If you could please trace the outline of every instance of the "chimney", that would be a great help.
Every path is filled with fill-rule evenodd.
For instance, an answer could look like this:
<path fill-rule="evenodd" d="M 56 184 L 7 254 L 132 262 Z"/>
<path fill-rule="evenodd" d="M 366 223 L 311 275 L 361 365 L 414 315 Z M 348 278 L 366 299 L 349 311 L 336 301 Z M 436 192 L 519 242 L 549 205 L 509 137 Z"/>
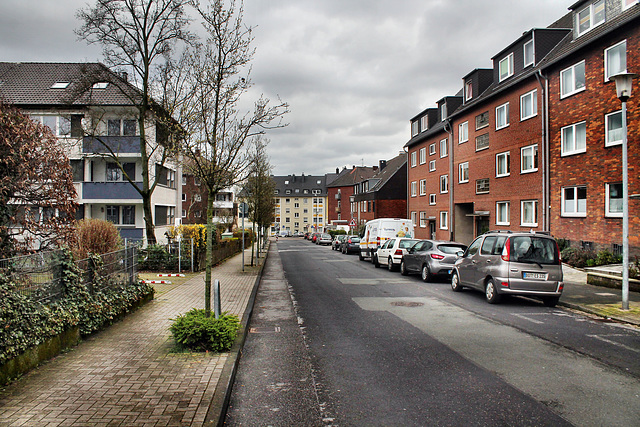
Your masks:
<path fill-rule="evenodd" d="M 336 168 L 336 174 L 339 174 L 340 173 L 339 168 Z"/>
<path fill-rule="evenodd" d="M 122 71 L 121 73 L 120 71 L 120 76 L 125 82 L 128 81 L 128 73 L 126 71 Z"/>
<path fill-rule="evenodd" d="M 386 166 L 386 162 L 387 164 L 386 160 L 379 160 L 379 168 L 381 172 Z"/>

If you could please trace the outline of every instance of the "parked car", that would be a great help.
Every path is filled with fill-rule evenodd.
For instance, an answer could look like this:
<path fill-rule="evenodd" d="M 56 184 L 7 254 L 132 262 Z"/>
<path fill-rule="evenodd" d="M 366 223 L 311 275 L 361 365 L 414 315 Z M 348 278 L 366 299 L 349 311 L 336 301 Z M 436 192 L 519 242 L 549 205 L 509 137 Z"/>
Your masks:
<path fill-rule="evenodd" d="M 356 253 L 360 253 L 360 238 L 355 235 L 351 235 L 346 237 L 345 241 L 341 244 L 341 251 L 343 254 Z"/>
<path fill-rule="evenodd" d="M 314 243 L 316 243 L 317 239 L 321 233 L 315 232 L 313 233 L 312 234 L 310 240 Z"/>
<path fill-rule="evenodd" d="M 347 237 L 347 235 L 343 235 L 336 235 L 333 240 L 331 246 L 332 246 L 332 250 L 340 250 L 340 246 L 342 243 Z"/>
<path fill-rule="evenodd" d="M 418 242 L 410 248 L 404 256 L 400 265 L 400 271 L 402 275 L 407 275 L 413 273 L 420 273 L 423 281 L 428 282 L 435 277 L 443 277 L 450 278 L 453 270 L 454 264 L 458 257 L 458 253 L 466 251 L 467 246 L 463 244 L 454 242 L 446 241 L 423 240 Z"/>
<path fill-rule="evenodd" d="M 556 305 L 562 293 L 564 284 L 559 248 L 555 239 L 547 234 L 528 232 L 488 232 L 476 238 L 462 255 L 455 263 L 451 281 L 452 290 L 457 292 L 466 287 L 483 291 L 488 302 L 492 304 L 498 303 L 502 295 L 507 294 L 525 295 L 540 298 L 546 306 L 552 307 Z"/>
<path fill-rule="evenodd" d="M 319 245 L 331 245 L 332 241 L 332 238 L 330 234 L 326 233 L 319 233 L 318 238 L 317 236 L 316 243 Z"/>
<path fill-rule="evenodd" d="M 419 241 L 415 239 L 401 238 L 390 238 L 372 255 L 372 262 L 376 268 L 381 266 L 379 265 L 385 265 L 390 271 L 394 271 L 401 263 L 403 257 L 407 250 Z"/>

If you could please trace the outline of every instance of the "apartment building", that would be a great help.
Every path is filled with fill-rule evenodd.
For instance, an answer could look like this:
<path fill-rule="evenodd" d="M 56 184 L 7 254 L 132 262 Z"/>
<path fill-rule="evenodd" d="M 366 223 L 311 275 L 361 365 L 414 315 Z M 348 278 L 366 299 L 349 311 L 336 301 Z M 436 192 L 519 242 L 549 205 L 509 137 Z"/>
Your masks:
<path fill-rule="evenodd" d="M 137 110 L 131 99 L 138 94 L 137 89 L 126 81 L 126 76 L 115 74 L 100 63 L 13 63 L 1 62 L 0 67 L 0 97 L 50 128 L 65 148 L 70 159 L 79 207 L 76 213 L 77 218 L 99 218 L 113 222 L 118 228 L 123 239 L 146 240 L 142 198 L 129 181 L 141 187 L 143 179 L 143 166 L 140 153 L 141 140 Z M 159 179 L 151 200 L 156 239 L 162 240 L 167 227 L 175 224 L 176 212 L 180 212 L 180 193 L 181 167 L 173 159 L 162 161 L 162 149 L 156 149 L 151 158 L 148 171 L 150 180 Z M 150 112 L 144 123 L 148 148 L 161 148 L 169 144 L 171 137 L 158 119 L 164 112 L 158 108 Z M 112 152 L 122 165 L 122 169 L 113 161 Z"/>
<path fill-rule="evenodd" d="M 352 219 L 357 217 L 357 212 L 352 210 L 351 198 L 354 193 L 354 186 L 374 176 L 378 170 L 378 166 L 368 167 L 354 165 L 351 169 L 343 168 L 343 170 L 336 169 L 337 177 L 327 185 L 327 222 L 331 225 L 348 225 Z"/>
<path fill-rule="evenodd" d="M 327 224 L 327 189 L 326 185 L 327 175 L 315 176 L 303 174 L 299 176 L 294 174 L 285 176 L 271 176 L 275 183 L 275 221 L 272 227 L 272 233 L 289 234 L 300 232 L 324 231 Z"/>
<path fill-rule="evenodd" d="M 200 180 L 192 174 L 183 172 L 182 179 L 182 190 L 181 194 L 182 210 L 181 212 L 182 224 L 206 224 L 207 220 L 207 206 L 208 196 L 206 187 L 201 184 Z M 238 214 L 235 189 L 226 189 L 217 193 L 213 204 L 213 215 L 212 224 L 226 224 L 226 231 L 230 231 L 238 225 Z"/>

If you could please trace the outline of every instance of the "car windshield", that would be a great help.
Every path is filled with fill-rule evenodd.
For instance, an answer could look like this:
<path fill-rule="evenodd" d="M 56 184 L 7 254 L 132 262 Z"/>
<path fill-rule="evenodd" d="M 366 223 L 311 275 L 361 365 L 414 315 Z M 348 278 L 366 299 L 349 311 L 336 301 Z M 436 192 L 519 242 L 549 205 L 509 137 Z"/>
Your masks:
<path fill-rule="evenodd" d="M 444 253 L 449 254 L 456 254 L 461 251 L 465 251 L 467 246 L 461 245 L 441 244 L 443 245 L 438 245 L 438 250 L 439 250 Z"/>
<path fill-rule="evenodd" d="M 513 261 L 517 262 L 543 264 L 552 264 L 554 265 L 559 263 L 555 241 L 551 239 L 547 238 L 524 236 L 517 236 L 511 238 Z"/>
<path fill-rule="evenodd" d="M 416 243 L 418 242 L 418 240 L 408 239 L 404 239 L 406 240 L 401 240 L 399 244 L 399 247 L 403 249 L 407 249 L 411 247 Z"/>

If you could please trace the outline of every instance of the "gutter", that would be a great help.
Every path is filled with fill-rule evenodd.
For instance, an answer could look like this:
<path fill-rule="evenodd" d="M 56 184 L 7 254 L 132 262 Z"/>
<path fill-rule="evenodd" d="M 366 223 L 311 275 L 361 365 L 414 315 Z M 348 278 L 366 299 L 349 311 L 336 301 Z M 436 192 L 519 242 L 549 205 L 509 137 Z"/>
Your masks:
<path fill-rule="evenodd" d="M 447 118 L 444 124 L 444 129 L 449 135 L 448 151 L 449 157 L 449 204 L 449 212 L 448 216 L 449 224 L 449 241 L 455 241 L 454 236 L 455 236 L 454 229 L 455 223 L 455 219 L 453 214 L 454 190 L 454 182 L 453 175 L 454 161 L 453 138 L 453 130 L 451 127 L 451 123 L 450 118 Z"/>
<path fill-rule="evenodd" d="M 542 171 L 542 230 L 550 232 L 550 188 L 549 176 L 550 170 L 549 161 L 550 155 L 548 126 L 549 122 L 549 112 L 548 79 L 542 73 L 539 68 L 535 76 L 541 88 L 542 93 L 543 111 L 543 116 L 541 122 L 541 142 L 540 159 L 541 163 L 540 168 Z M 544 85 L 541 80 L 544 79 Z"/>

